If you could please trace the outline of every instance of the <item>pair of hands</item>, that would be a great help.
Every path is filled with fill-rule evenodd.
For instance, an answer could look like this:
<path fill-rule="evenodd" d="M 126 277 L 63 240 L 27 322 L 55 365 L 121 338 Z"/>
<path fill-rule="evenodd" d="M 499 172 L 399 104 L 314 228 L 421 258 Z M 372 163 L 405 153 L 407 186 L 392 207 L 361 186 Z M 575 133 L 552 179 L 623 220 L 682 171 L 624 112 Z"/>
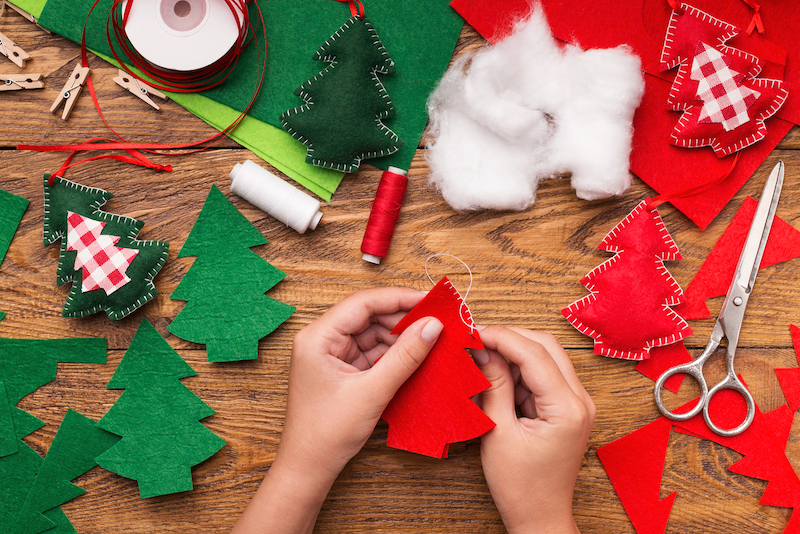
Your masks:
<path fill-rule="evenodd" d="M 424 297 L 424 293 L 402 288 L 364 290 L 349 296 L 297 334 L 293 346 L 286 417 L 278 453 L 261 486 L 234 529 L 234 533 L 311 533 L 329 489 L 348 461 L 363 447 L 395 392 L 421 364 L 440 335 L 443 325 L 435 318 L 420 319 L 398 336 L 389 334 L 400 319 Z M 486 351 L 473 351 L 473 357 L 493 386 L 479 395 L 483 411 L 498 425 L 481 439 L 481 457 L 486 480 L 508 532 L 577 532 L 572 516 L 572 494 L 595 414 L 594 404 L 580 382 L 566 353 L 552 336 L 520 329 L 489 327 L 480 332 Z M 518 418 L 514 407 L 519 405 L 524 417 Z"/>

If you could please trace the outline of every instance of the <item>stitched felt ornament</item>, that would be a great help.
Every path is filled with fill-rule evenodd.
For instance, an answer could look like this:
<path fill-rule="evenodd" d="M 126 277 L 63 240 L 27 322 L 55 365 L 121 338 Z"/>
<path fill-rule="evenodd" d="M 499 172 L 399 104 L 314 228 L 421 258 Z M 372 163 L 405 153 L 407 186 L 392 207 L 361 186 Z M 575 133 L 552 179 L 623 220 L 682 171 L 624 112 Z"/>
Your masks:
<path fill-rule="evenodd" d="M 393 105 L 378 75 L 386 75 L 394 72 L 394 63 L 387 53 L 372 25 L 362 16 L 354 15 L 319 48 L 312 59 L 329 63 L 328 67 L 295 90 L 295 94 L 303 99 L 304 105 L 287 110 L 279 117 L 284 129 L 307 147 L 306 163 L 350 173 L 358 171 L 361 160 L 386 156 L 395 153 L 403 144 L 399 137 L 383 123 L 395 115 Z"/>
<path fill-rule="evenodd" d="M 197 258 L 173 293 L 171 298 L 188 302 L 168 327 L 168 331 L 185 340 L 206 344 L 209 362 L 218 362 L 257 359 L 259 340 L 272 332 L 292 315 L 296 308 L 266 296 L 266 292 L 287 276 L 249 248 L 268 243 L 267 239 L 243 216 L 214 184 L 199 215 L 178 257 L 196 256 Z"/>
<path fill-rule="evenodd" d="M 488 388 L 490 384 L 465 349 L 483 349 L 482 343 L 470 312 L 461 296 L 447 278 L 443 277 L 417 306 L 412 309 L 393 330 L 391 334 L 399 334 L 418 319 L 429 316 L 437 318 L 445 325 L 441 335 L 421 366 L 399 389 L 381 416 L 389 425 L 387 440 L 388 446 L 437 458 L 447 458 L 449 444 L 479 437 L 494 427 L 494 422 L 480 410 L 470 398 Z"/>
<path fill-rule="evenodd" d="M 617 254 L 587 274 L 580 282 L 592 292 L 564 309 L 562 313 L 575 328 L 594 339 L 594 353 L 610 357 L 633 360 L 648 359 L 650 348 L 676 343 L 693 332 L 686 322 L 670 308 L 682 301 L 683 291 L 662 263 L 666 260 L 678 260 L 682 257 L 656 209 L 648 209 L 649 198 L 643 201 L 603 239 L 599 249 Z"/>
<path fill-rule="evenodd" d="M 57 274 L 57 285 L 72 284 L 62 315 L 66 317 L 81 317 L 102 311 L 112 320 L 118 320 L 128 315 L 152 299 L 158 293 L 152 280 L 166 261 L 169 243 L 157 241 L 142 241 L 135 239 L 145 223 L 136 219 L 104 212 L 99 209 L 114 195 L 100 189 L 87 187 L 58 177 L 48 184 L 49 175 L 44 176 L 44 245 L 49 245 L 60 239 L 61 245 Z"/>
<path fill-rule="evenodd" d="M 723 157 L 749 146 L 764 138 L 767 130 L 764 122 L 781 108 L 788 95 L 785 83 L 781 80 L 757 78 L 762 69 L 762 61 L 757 57 L 724 44 L 741 31 L 734 26 L 721 21 L 687 4 L 681 4 L 680 10 L 673 10 L 663 47 L 660 68 L 664 71 L 680 66 L 667 100 L 669 109 L 683 112 L 671 136 L 671 142 L 677 146 L 690 148 L 694 147 L 711 146 L 718 157 Z"/>
<path fill-rule="evenodd" d="M 145 498 L 193 489 L 191 467 L 206 460 L 223 447 L 225 441 L 203 425 L 200 421 L 216 412 L 179 381 L 197 374 L 164 339 L 145 318 L 141 323 L 126 353 L 106 388 L 126 390 L 98 423 L 99 427 L 122 437 L 121 441 L 97 458 L 98 465 L 117 474 L 137 481 L 141 498 Z"/>

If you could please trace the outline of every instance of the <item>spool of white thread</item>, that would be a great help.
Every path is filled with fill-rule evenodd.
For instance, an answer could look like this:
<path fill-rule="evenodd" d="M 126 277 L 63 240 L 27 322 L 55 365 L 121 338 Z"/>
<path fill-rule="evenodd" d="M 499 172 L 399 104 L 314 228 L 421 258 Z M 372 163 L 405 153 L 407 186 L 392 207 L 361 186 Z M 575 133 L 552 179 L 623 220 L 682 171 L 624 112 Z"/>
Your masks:
<path fill-rule="evenodd" d="M 302 234 L 308 229 L 315 229 L 323 215 L 320 209 L 320 202 L 248 159 L 243 164 L 237 163 L 232 170 L 229 177 L 232 181 L 231 186 L 231 192 L 239 196 Z"/>

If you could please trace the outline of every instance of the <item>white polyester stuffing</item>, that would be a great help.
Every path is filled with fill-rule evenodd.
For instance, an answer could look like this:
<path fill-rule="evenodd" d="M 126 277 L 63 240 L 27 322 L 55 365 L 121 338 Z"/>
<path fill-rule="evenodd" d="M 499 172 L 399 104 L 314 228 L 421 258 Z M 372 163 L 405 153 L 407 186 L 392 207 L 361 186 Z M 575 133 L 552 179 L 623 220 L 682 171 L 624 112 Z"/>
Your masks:
<path fill-rule="evenodd" d="M 579 198 L 590 200 L 623 194 L 631 184 L 629 169 L 633 114 L 642 97 L 644 85 L 639 58 L 624 48 L 583 50 L 575 46 L 560 48 L 552 36 L 541 7 L 536 7 L 529 19 L 518 24 L 513 34 L 497 44 L 461 58 L 450 67 L 429 99 L 430 130 L 435 139 L 427 145 L 426 155 L 432 172 L 429 179 L 453 208 L 460 211 L 480 209 L 523 210 L 533 204 L 539 180 L 572 172 L 571 184 Z"/>

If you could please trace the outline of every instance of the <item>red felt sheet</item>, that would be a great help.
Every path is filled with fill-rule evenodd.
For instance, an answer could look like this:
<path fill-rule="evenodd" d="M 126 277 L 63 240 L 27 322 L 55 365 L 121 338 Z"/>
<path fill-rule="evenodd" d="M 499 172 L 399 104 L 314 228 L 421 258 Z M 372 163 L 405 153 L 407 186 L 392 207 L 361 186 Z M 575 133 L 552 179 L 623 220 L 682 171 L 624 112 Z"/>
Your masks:
<path fill-rule="evenodd" d="M 483 345 L 466 304 L 448 279 L 444 276 L 417 306 L 408 313 L 391 333 L 399 334 L 416 321 L 424 317 L 437 317 L 445 326 L 437 342 L 420 367 L 402 386 L 384 411 L 382 417 L 389 425 L 387 441 L 388 446 L 438 458 L 447 458 L 449 444 L 479 437 L 494 427 L 494 423 L 470 398 L 491 386 L 467 352 L 467 348 L 482 349 Z"/>

